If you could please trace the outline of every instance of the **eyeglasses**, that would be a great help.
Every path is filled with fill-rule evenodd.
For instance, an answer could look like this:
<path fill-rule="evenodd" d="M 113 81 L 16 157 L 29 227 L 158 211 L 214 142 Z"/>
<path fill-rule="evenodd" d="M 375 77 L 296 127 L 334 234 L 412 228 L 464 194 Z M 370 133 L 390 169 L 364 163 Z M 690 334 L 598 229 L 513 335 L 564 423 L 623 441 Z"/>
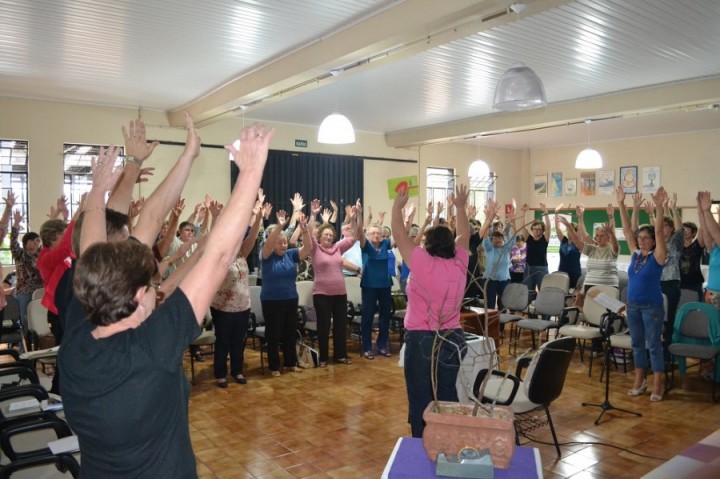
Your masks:
<path fill-rule="evenodd" d="M 652 240 L 654 239 L 650 236 L 646 235 L 638 235 L 637 239 L 640 240 Z"/>
<path fill-rule="evenodd" d="M 367 236 L 379 236 L 382 234 L 379 232 L 371 232 L 367 233 Z"/>

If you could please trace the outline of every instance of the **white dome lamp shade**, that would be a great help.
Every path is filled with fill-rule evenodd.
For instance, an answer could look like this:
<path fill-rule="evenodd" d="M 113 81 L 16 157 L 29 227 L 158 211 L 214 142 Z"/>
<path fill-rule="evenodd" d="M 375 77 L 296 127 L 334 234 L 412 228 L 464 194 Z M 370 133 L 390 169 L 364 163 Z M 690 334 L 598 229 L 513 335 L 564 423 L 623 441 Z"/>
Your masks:
<path fill-rule="evenodd" d="M 518 63 L 506 71 L 501 77 L 496 86 L 494 100 L 493 108 L 501 111 L 514 112 L 529 110 L 546 106 L 547 100 L 543 84 L 540 78 L 533 70 L 522 63 Z"/>
<path fill-rule="evenodd" d="M 597 169 L 602 168 L 603 164 L 602 158 L 600 154 L 597 150 L 590 148 L 589 143 L 589 131 L 591 120 L 585 120 L 588 132 L 587 147 L 579 153 L 576 159 L 575 168 L 583 170 Z"/>
<path fill-rule="evenodd" d="M 318 142 L 326 144 L 350 144 L 355 142 L 355 135 L 353 127 L 348 118 L 341 114 L 337 113 L 332 113 L 324 119 L 319 128 L 318 135 Z"/>

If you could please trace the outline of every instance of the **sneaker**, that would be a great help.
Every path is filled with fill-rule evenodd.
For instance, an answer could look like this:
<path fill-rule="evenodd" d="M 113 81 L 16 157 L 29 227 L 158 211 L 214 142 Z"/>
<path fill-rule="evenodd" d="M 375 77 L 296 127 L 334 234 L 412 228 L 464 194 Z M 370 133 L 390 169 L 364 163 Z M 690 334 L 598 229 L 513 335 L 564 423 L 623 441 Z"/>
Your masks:
<path fill-rule="evenodd" d="M 270 373 L 272 377 L 279 377 L 281 375 L 280 371 L 275 370 L 271 370 Z"/>
<path fill-rule="evenodd" d="M 662 401 L 663 397 L 663 395 L 662 394 L 658 394 L 652 393 L 650 399 L 653 402 L 657 402 Z"/>
<path fill-rule="evenodd" d="M 391 357 L 391 354 L 389 350 L 384 348 L 382 349 L 380 349 L 376 352 L 380 355 L 387 357 Z"/>
<path fill-rule="evenodd" d="M 371 351 L 367 351 L 363 353 L 363 356 L 365 359 L 372 360 L 376 357 L 374 355 Z"/>
<path fill-rule="evenodd" d="M 292 366 L 294 367 L 286 367 L 284 368 L 285 372 L 289 372 L 300 373 L 302 372 L 302 369 L 296 366 Z"/>
<path fill-rule="evenodd" d="M 336 360 L 337 363 L 340 363 L 348 365 L 352 364 L 352 361 L 348 358 L 341 358 Z"/>
<path fill-rule="evenodd" d="M 245 376 L 239 375 L 235 377 L 235 379 L 237 383 L 242 385 L 247 384 L 247 379 L 243 377 Z"/>
<path fill-rule="evenodd" d="M 319 364 L 319 368 L 326 368 L 327 366 L 327 362 L 323 361 L 322 360 Z"/>
<path fill-rule="evenodd" d="M 217 381 L 217 387 L 222 388 L 227 388 L 228 386 L 228 382 L 225 380 L 221 381 Z"/>

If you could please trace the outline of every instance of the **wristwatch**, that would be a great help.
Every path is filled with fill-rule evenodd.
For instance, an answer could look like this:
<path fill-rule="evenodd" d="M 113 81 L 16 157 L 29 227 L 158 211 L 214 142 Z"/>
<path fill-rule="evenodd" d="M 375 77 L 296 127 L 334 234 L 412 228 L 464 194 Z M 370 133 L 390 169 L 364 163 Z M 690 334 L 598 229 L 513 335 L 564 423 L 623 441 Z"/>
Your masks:
<path fill-rule="evenodd" d="M 142 167 L 142 161 L 135 157 L 131 155 L 130 155 L 126 157 L 125 161 L 126 165 L 127 163 L 131 163 L 137 165 L 138 167 Z"/>

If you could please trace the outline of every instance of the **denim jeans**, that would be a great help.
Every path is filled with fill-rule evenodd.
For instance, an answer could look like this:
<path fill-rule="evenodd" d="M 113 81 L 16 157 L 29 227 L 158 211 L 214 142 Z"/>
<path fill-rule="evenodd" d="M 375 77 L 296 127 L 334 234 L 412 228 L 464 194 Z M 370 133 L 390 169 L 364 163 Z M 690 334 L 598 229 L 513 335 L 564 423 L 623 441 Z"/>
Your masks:
<path fill-rule="evenodd" d="M 458 401 L 456 385 L 457 377 L 461 362 L 467 348 L 461 329 L 439 331 L 440 335 L 446 336 L 447 341 L 443 341 L 438 356 L 434 361 L 431 355 L 436 335 L 436 331 L 407 330 L 404 337 L 405 343 L 404 372 L 409 406 L 408 421 L 411 427 L 412 437 L 418 438 L 422 436 L 425 425 L 422 416 L 425 409 L 433 399 L 432 380 L 432 363 L 437 364 L 437 399 L 443 401 Z"/>
<path fill-rule="evenodd" d="M 628 302 L 627 309 L 627 320 L 630 330 L 633 358 L 635 368 L 644 369 L 648 368 L 647 351 L 649 350 L 652 372 L 665 372 L 661 337 L 664 318 L 664 304 L 649 304 Z"/>
<path fill-rule="evenodd" d="M 390 320 L 392 305 L 391 288 L 371 288 L 363 287 L 361 299 L 362 303 L 361 332 L 363 352 L 367 352 L 372 350 L 372 328 L 375 312 L 377 307 L 379 314 L 379 331 L 376 343 L 377 349 L 387 349 L 388 345 Z"/>
<path fill-rule="evenodd" d="M 27 315 L 27 310 L 28 306 L 32 299 L 32 293 L 19 293 L 15 292 L 14 295 L 18 303 L 20 314 L 20 316 L 24 332 L 26 332 L 28 328 Z"/>

